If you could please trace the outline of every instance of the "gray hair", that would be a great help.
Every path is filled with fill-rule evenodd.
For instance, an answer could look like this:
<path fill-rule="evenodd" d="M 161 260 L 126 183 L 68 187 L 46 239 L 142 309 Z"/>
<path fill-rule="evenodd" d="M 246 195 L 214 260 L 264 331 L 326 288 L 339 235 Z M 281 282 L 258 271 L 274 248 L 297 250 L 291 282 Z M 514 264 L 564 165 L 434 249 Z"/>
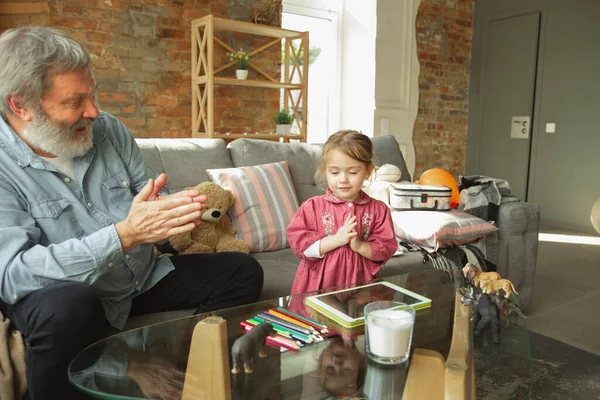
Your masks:
<path fill-rule="evenodd" d="M 50 88 L 53 78 L 58 74 L 74 71 L 83 68 L 87 68 L 93 73 L 90 55 L 83 46 L 57 29 L 46 27 L 20 27 L 5 31 L 0 37 L 0 115 L 6 116 L 11 111 L 8 102 L 8 96 L 20 96 L 24 105 L 38 106 L 41 100 Z"/>

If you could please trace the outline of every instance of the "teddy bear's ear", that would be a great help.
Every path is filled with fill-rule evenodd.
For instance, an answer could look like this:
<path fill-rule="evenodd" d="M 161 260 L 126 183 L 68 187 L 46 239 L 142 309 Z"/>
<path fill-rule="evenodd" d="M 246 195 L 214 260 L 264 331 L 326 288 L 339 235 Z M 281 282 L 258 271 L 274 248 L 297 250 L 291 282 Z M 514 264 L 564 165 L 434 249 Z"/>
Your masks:
<path fill-rule="evenodd" d="M 226 190 L 228 195 L 229 201 L 229 207 L 233 206 L 235 201 L 234 198 L 233 192 L 229 190 Z"/>

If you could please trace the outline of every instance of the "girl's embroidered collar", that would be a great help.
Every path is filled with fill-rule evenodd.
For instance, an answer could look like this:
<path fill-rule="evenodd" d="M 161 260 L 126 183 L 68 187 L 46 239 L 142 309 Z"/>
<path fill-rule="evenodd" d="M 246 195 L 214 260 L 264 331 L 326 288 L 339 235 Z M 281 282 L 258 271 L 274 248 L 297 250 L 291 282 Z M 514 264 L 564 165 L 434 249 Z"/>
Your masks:
<path fill-rule="evenodd" d="M 344 200 L 334 194 L 333 193 L 330 189 L 327 189 L 327 192 L 325 196 L 325 200 L 328 201 L 332 203 L 345 203 L 348 202 Z M 368 195 L 361 190 L 361 191 L 358 198 L 351 202 L 357 205 L 363 205 L 368 203 L 371 199 Z"/>

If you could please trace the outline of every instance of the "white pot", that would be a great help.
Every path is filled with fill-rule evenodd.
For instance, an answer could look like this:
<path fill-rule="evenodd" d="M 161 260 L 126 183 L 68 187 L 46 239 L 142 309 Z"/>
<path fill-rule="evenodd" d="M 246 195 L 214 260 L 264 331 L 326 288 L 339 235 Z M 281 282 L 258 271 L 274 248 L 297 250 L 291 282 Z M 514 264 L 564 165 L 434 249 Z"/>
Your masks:
<path fill-rule="evenodd" d="M 237 79 L 243 80 L 247 79 L 248 71 L 248 70 L 237 69 L 236 71 L 236 75 Z"/>
<path fill-rule="evenodd" d="M 290 134 L 292 125 L 288 124 L 277 124 L 276 127 L 276 133 L 279 135 L 286 135 Z"/>

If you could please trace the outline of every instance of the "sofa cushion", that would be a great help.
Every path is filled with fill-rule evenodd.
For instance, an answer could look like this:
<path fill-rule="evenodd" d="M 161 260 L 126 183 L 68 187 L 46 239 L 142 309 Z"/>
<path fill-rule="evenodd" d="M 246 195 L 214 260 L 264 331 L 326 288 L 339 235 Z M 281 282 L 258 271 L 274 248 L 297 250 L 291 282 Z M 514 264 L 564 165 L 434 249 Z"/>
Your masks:
<path fill-rule="evenodd" d="M 265 252 L 252 254 L 259 262 L 263 268 L 264 274 L 264 278 L 263 289 L 261 293 L 260 299 L 263 300 L 286 296 L 290 294 L 294 278 L 300 261 L 296 255 L 288 248 L 270 252 Z"/>
<path fill-rule="evenodd" d="M 379 269 L 379 277 L 382 278 L 411 272 L 415 272 L 433 268 L 433 265 L 430 258 L 424 259 L 422 252 L 410 251 L 391 258 Z"/>
<path fill-rule="evenodd" d="M 376 166 L 381 166 L 385 164 L 393 164 L 400 168 L 402 175 L 402 181 L 412 181 L 403 156 L 398 143 L 394 136 L 390 135 L 382 135 L 371 138 L 373 144 L 374 160 Z"/>
<path fill-rule="evenodd" d="M 325 193 L 323 189 L 319 188 L 314 181 L 314 174 L 319 165 L 322 149 L 322 144 L 293 143 L 281 143 L 263 140 L 241 138 L 233 141 L 228 146 L 234 166 L 249 166 L 282 161 L 288 161 L 292 179 L 300 204 L 309 198 Z M 402 172 L 403 180 L 410 181 L 410 175 L 396 139 L 391 135 L 384 135 L 371 138 L 374 151 L 374 160 L 376 165 L 391 164 L 398 166 Z"/>
<path fill-rule="evenodd" d="M 220 185 L 229 189 L 234 193 L 235 203 L 228 211 L 236 231 L 236 237 L 243 240 L 247 243 L 251 253 L 266 251 L 271 251 L 288 247 L 286 229 L 299 206 L 295 191 L 290 178 L 287 162 L 280 162 L 247 167 L 220 169 L 208 169 L 207 171 L 212 180 Z"/>
<path fill-rule="evenodd" d="M 267 140 L 249 139 L 242 138 L 233 141 L 228 146 L 233 163 L 235 167 L 249 166 L 286 161 L 288 162 L 290 172 L 293 184 L 299 201 L 302 202 L 312 197 L 319 195 L 324 194 L 324 190 L 317 187 L 314 181 L 314 174 L 319 163 L 321 152 L 321 146 L 316 144 L 296 143 L 284 143 L 272 142 Z"/>
<path fill-rule="evenodd" d="M 172 193 L 194 186 L 202 182 L 211 181 L 205 169 L 214 168 L 225 168 L 234 167 L 223 139 L 135 139 L 141 150 L 145 162 L 157 173 L 168 173 L 168 186 Z"/>

